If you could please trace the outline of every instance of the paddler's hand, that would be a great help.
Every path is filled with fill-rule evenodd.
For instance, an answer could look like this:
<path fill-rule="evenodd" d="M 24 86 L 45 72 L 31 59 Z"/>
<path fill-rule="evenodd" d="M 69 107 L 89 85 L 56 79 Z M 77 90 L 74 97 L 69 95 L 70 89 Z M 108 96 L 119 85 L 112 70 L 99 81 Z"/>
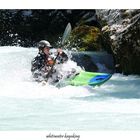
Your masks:
<path fill-rule="evenodd" d="M 61 48 L 58 48 L 57 51 L 57 52 L 60 56 L 63 52 Z"/>
<path fill-rule="evenodd" d="M 53 65 L 54 64 L 54 60 L 50 58 L 48 58 L 47 64 L 49 65 Z"/>

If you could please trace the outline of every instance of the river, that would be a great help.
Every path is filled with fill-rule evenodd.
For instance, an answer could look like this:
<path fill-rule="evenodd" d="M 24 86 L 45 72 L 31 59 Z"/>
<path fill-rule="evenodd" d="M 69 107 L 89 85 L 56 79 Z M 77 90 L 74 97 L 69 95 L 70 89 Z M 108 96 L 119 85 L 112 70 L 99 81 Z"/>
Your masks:
<path fill-rule="evenodd" d="M 0 130 L 56 130 L 54 131 L 60 130 L 64 131 L 75 130 L 86 130 L 90 131 L 95 130 L 140 130 L 140 92 L 139 88 L 140 82 L 140 77 L 136 75 L 125 76 L 117 73 L 113 74 L 112 78 L 103 85 L 99 87 L 81 87 L 67 86 L 60 88 L 50 85 L 43 86 L 37 83 L 32 80 L 32 76 L 30 70 L 31 65 L 31 61 L 37 53 L 37 49 L 35 48 L 9 47 L 0 47 Z"/>

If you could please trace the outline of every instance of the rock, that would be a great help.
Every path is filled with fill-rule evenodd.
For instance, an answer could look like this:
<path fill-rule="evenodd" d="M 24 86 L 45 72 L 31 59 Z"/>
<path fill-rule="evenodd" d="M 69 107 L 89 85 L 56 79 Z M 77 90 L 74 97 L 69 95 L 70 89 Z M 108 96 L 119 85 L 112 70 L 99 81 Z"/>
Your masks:
<path fill-rule="evenodd" d="M 101 35 L 101 30 L 100 32 L 99 28 L 93 26 L 83 25 L 84 26 L 79 26 L 73 29 L 72 34 L 72 36 L 70 40 L 72 42 L 71 47 L 77 48 L 77 50 L 83 51 L 87 51 L 91 50 L 89 51 L 101 50 L 102 46 L 100 42 L 102 36 Z"/>
<path fill-rule="evenodd" d="M 140 10 L 138 9 L 130 9 L 132 10 L 124 9 L 118 9 L 116 10 L 97 10 L 97 14 L 104 23 L 105 23 L 106 20 L 106 26 L 102 28 L 103 32 L 106 33 L 106 32 L 109 34 L 111 43 L 112 43 L 111 49 L 112 49 L 114 57 L 116 61 L 116 64 L 119 64 L 119 71 L 121 71 L 125 74 L 140 74 L 140 66 L 139 68 L 140 62 L 140 40 L 139 36 L 140 30 Z"/>
<path fill-rule="evenodd" d="M 98 70 L 98 69 L 97 65 L 93 62 L 91 57 L 89 55 L 82 53 L 73 53 L 72 56 L 72 60 L 78 63 L 77 64 L 77 65 L 83 68 L 84 68 L 84 70 L 92 72 L 97 72 Z"/>
<path fill-rule="evenodd" d="M 0 10 L 0 32 L 0 45 L 13 45 L 17 43 L 25 47 L 28 46 L 32 46 L 38 42 L 39 41 L 43 39 L 49 40 L 51 44 L 56 45 L 56 41 L 57 42 L 59 37 L 62 36 L 62 35 L 67 24 L 70 22 L 72 26 L 73 27 L 84 24 L 91 26 L 96 26 L 96 27 L 100 26 L 96 18 L 96 15 L 95 10 Z M 20 42 L 17 41 L 20 40 Z"/>
<path fill-rule="evenodd" d="M 109 40 L 108 43 L 105 43 L 106 38 L 105 34 L 103 37 L 102 31 L 98 28 L 94 26 L 82 25 L 83 26 L 78 26 L 73 29 L 72 34 L 70 40 L 71 44 L 69 45 L 71 48 L 75 48 L 79 51 L 101 51 L 105 50 L 109 52 L 110 52 Z"/>

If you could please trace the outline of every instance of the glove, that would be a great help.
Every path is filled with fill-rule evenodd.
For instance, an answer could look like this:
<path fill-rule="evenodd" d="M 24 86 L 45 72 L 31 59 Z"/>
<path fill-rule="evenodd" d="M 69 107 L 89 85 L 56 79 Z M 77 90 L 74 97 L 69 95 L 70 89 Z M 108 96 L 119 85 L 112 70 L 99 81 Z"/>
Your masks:
<path fill-rule="evenodd" d="M 57 50 L 57 54 L 58 52 L 60 56 L 63 52 L 61 48 L 58 48 Z"/>
<path fill-rule="evenodd" d="M 47 64 L 49 65 L 53 65 L 54 64 L 54 60 L 50 58 L 48 58 Z"/>

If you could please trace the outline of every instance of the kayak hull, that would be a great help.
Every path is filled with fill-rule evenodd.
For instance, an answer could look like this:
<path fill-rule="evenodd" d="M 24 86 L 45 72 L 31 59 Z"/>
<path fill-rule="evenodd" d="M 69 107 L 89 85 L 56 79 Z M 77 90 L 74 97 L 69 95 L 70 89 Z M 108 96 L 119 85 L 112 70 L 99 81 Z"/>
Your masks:
<path fill-rule="evenodd" d="M 68 81 L 69 86 L 70 85 L 77 86 L 82 86 L 86 85 L 93 86 L 99 85 L 98 86 L 104 83 L 110 79 L 112 75 L 113 74 L 103 73 L 98 73 L 83 71 L 80 72 L 80 73 L 73 78 Z"/>

